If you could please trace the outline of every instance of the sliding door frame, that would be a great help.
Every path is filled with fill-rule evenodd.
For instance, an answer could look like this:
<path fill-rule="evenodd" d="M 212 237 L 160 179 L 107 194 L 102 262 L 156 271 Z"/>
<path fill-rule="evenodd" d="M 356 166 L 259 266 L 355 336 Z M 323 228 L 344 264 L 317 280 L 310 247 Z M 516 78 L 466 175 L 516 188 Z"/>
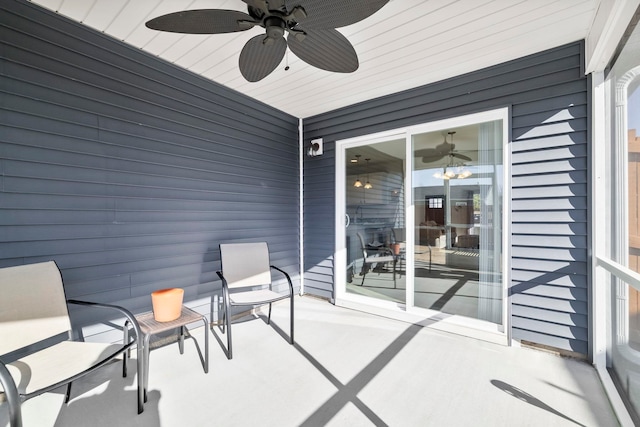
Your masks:
<path fill-rule="evenodd" d="M 336 305 L 353 308 L 472 337 L 507 345 L 511 345 L 510 328 L 510 303 L 508 295 L 511 265 L 511 191 L 510 108 L 506 107 L 498 109 L 440 120 L 413 126 L 336 141 L 335 192 L 335 228 L 334 283 Z M 412 147 L 413 134 L 439 131 L 467 125 L 502 120 L 503 160 L 503 173 L 502 252 L 502 312 L 501 325 L 458 315 L 453 315 L 414 306 L 414 257 L 413 250 L 415 242 L 414 232 L 409 232 L 409 227 L 414 228 L 414 207 L 412 174 L 414 169 Z M 346 149 L 387 141 L 392 139 L 405 139 L 406 169 L 404 187 L 406 238 L 407 251 L 406 266 L 406 290 L 405 304 L 360 296 L 346 292 L 346 245 L 345 240 L 347 221 L 345 201 L 346 181 Z"/>

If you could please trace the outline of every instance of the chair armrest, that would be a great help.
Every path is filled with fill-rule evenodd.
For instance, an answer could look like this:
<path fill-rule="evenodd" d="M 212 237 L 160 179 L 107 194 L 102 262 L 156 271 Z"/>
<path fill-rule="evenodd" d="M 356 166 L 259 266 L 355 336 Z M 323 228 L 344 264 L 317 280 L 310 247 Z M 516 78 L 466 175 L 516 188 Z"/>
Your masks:
<path fill-rule="evenodd" d="M 143 352 L 143 335 L 139 323 L 133 314 L 128 310 L 119 306 L 79 300 L 67 300 L 67 304 L 73 304 L 98 308 L 112 309 L 124 315 L 133 327 L 136 335 L 136 339 L 125 344 L 123 338 L 123 349 L 130 349 L 135 343 L 137 347 L 137 366 L 138 372 L 137 376 L 138 414 L 141 414 L 144 410 L 144 402 L 147 400 L 145 387 L 143 377 L 145 376 L 140 373 L 144 371 L 144 365 L 143 361 L 144 357 Z"/>
<path fill-rule="evenodd" d="M 221 280 L 222 284 L 222 290 L 224 301 L 227 302 L 229 301 L 229 292 L 228 283 L 225 277 L 224 276 L 222 271 L 216 271 L 217 274 Z"/>
<path fill-rule="evenodd" d="M 218 276 L 222 281 L 225 286 L 227 284 L 226 280 L 223 275 L 222 271 L 216 271 L 216 272 Z"/>
<path fill-rule="evenodd" d="M 225 277 L 224 276 L 222 271 L 216 271 L 216 272 L 218 276 L 221 280 L 222 281 L 223 289 L 226 292 L 228 292 L 228 283 Z"/>
<path fill-rule="evenodd" d="M 132 325 L 136 334 L 136 341 L 139 341 L 137 346 L 141 345 L 142 336 L 142 332 L 138 322 L 134 315 L 128 310 L 124 308 L 119 306 L 86 301 L 76 300 L 67 300 L 67 304 L 73 304 L 86 306 L 100 308 L 111 309 L 119 312 L 125 316 L 130 324 Z M 129 346 L 133 343 L 124 343 L 125 346 Z"/>
<path fill-rule="evenodd" d="M 21 426 L 21 405 L 19 393 L 17 387 L 13 378 L 4 364 L 0 359 L 0 383 L 2 386 L 8 405 L 10 426 Z"/>
<path fill-rule="evenodd" d="M 271 265 L 270 267 L 279 272 L 283 274 L 286 278 L 288 282 L 291 294 L 292 296 L 293 294 L 293 287 L 291 279 L 288 273 L 287 273 L 283 270 L 275 266 Z"/>

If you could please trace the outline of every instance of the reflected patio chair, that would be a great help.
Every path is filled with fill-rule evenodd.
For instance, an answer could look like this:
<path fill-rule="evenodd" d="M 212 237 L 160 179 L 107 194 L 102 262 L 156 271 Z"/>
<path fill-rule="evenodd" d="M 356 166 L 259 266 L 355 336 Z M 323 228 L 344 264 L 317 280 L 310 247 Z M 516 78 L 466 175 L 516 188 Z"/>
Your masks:
<path fill-rule="evenodd" d="M 393 267 L 392 269 L 394 288 L 396 287 L 396 266 L 398 258 L 389 247 L 385 246 L 376 247 L 366 244 L 364 238 L 360 232 L 357 233 L 360 242 L 363 254 L 363 263 L 361 271 L 362 279 L 361 287 L 364 285 L 365 278 L 367 273 L 373 264 L 381 264 L 392 263 Z"/>
<path fill-rule="evenodd" d="M 54 261 L 0 268 L 0 386 L 0 400 L 6 399 L 11 427 L 22 426 L 21 406 L 24 401 L 66 385 L 65 404 L 69 401 L 72 382 L 106 364 L 133 346 L 137 346 L 138 386 L 138 414 L 143 411 L 144 400 L 142 383 L 143 361 L 140 328 L 134 316 L 127 310 L 117 306 L 72 300 L 66 300 L 61 274 Z M 119 318 L 125 318 L 133 325 L 136 335 L 123 344 L 113 344 L 72 340 L 71 324 L 67 307 L 67 303 L 88 306 L 93 312 L 97 308 L 110 309 Z M 122 376 L 127 376 L 125 366 Z"/>
<path fill-rule="evenodd" d="M 217 272 L 222 282 L 222 292 L 224 305 L 223 322 L 222 329 L 224 334 L 226 325 L 228 359 L 232 359 L 232 348 L 231 317 L 230 308 L 236 306 L 259 306 L 269 304 L 268 319 L 266 323 L 270 323 L 272 302 L 290 298 L 290 344 L 294 344 L 294 296 L 292 282 L 289 275 L 281 269 L 270 264 L 269 250 L 266 241 L 257 243 L 244 243 L 220 244 L 222 270 Z M 281 293 L 273 290 L 271 269 L 281 273 L 287 280 L 289 289 L 287 293 Z"/>

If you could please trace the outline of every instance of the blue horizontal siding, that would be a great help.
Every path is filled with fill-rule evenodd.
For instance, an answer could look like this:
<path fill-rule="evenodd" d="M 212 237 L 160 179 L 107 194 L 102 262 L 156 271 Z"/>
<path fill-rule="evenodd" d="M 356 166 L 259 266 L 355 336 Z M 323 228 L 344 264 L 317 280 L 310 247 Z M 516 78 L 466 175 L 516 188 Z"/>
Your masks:
<path fill-rule="evenodd" d="M 334 203 L 335 141 L 502 107 L 510 107 L 511 197 L 512 221 L 510 277 L 511 329 L 513 338 L 585 354 L 589 352 L 588 295 L 589 273 L 587 239 L 589 227 L 589 104 L 588 81 L 582 70 L 582 43 L 577 42 L 446 80 L 304 119 L 304 141 L 323 137 L 325 155 L 304 159 L 304 201 L 305 271 L 310 271 L 333 255 L 334 241 L 325 237 L 334 235 Z M 317 276 L 312 289 L 328 293 L 333 292 L 333 276 Z M 305 220 L 312 215 L 313 221 Z"/>
<path fill-rule="evenodd" d="M 298 119 L 158 59 L 23 0 L 11 1 L 0 4 L 0 97 L 0 266 L 26 264 L 52 259 L 60 265 L 68 297 L 120 304 L 135 311 L 150 310 L 150 292 L 167 287 L 185 287 L 185 299 L 202 313 L 210 314 L 209 303 L 219 295 L 220 283 L 214 271 L 220 269 L 218 246 L 221 242 L 268 241 L 273 263 L 286 269 L 299 287 L 299 198 Z"/>

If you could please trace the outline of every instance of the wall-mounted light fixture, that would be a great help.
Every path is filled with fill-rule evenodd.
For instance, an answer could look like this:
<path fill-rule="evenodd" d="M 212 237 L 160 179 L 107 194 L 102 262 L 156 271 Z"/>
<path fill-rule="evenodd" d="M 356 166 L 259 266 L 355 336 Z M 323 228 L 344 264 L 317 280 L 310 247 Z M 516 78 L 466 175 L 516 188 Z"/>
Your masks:
<path fill-rule="evenodd" d="M 323 154 L 323 139 L 321 138 L 317 138 L 319 139 L 314 139 L 310 141 L 310 145 L 307 151 L 307 155 L 311 157 L 313 157 L 318 156 Z"/>

